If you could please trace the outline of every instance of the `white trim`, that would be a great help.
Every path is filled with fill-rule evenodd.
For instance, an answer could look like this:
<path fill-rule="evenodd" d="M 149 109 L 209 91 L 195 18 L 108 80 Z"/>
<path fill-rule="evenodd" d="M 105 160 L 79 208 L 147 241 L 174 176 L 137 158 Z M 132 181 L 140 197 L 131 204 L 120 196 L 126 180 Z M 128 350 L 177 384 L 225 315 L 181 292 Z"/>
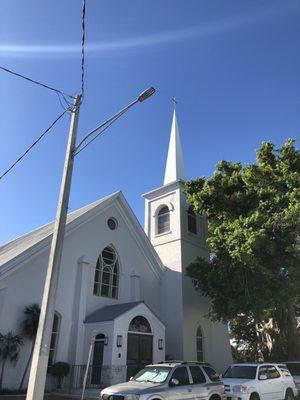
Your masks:
<path fill-rule="evenodd" d="M 152 271 L 158 280 L 160 281 L 161 275 L 165 268 L 162 262 L 146 234 L 136 218 L 127 202 L 123 203 L 126 201 L 123 195 L 121 194 L 123 196 L 118 198 L 120 204 L 116 203 L 118 210 L 122 216 L 132 236 L 135 240 L 140 250 L 149 263 Z M 123 207 L 120 206 L 123 205 Z"/>
<path fill-rule="evenodd" d="M 122 192 L 120 191 L 113 194 L 109 197 L 85 212 L 67 224 L 66 226 L 65 239 L 83 224 L 87 223 L 103 212 L 114 203 L 124 220 L 129 230 L 142 253 L 149 263 L 152 271 L 158 280 L 160 281 L 161 275 L 165 267 L 153 247 L 151 243 L 126 200 Z M 24 261 L 29 262 L 33 258 L 38 256 L 45 251 L 50 251 L 50 247 L 52 238 L 52 229 L 47 236 L 8 261 L 0 267 L 0 280 L 22 267 Z"/>
<path fill-rule="evenodd" d="M 50 230 L 49 234 L 44 238 L 23 251 L 23 252 L 19 254 L 0 266 L 0 280 L 5 276 L 10 275 L 11 271 L 17 269 L 22 266 L 22 262 L 29 261 L 33 258 L 39 256 L 43 251 L 50 250 L 51 243 L 52 239 L 52 230 Z M 93 208 L 90 209 L 70 222 L 66 224 L 65 234 L 64 238 L 66 238 L 82 225 L 88 222 L 107 209 L 115 199 L 119 196 L 120 192 L 117 192 L 102 202 L 101 202 Z"/>

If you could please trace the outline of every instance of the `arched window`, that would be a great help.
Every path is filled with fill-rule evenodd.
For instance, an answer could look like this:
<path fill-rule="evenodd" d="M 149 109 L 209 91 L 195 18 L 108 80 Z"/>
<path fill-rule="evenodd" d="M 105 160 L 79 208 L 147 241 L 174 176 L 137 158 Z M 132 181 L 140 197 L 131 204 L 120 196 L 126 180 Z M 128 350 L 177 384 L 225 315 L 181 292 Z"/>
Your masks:
<path fill-rule="evenodd" d="M 192 206 L 190 206 L 187 212 L 188 226 L 188 231 L 192 233 L 197 234 L 197 218 Z"/>
<path fill-rule="evenodd" d="M 51 366 L 55 362 L 55 358 L 58 340 L 59 331 L 60 327 L 61 318 L 59 314 L 56 312 L 55 311 L 53 322 L 51 338 L 49 354 L 48 365 Z"/>
<path fill-rule="evenodd" d="M 203 337 L 202 330 L 201 326 L 198 326 L 196 334 L 196 341 L 197 357 L 197 361 L 202 362 L 200 361 L 204 361 L 203 350 Z"/>
<path fill-rule="evenodd" d="M 157 220 L 157 234 L 159 234 L 167 232 L 170 230 L 170 212 L 168 207 L 167 206 L 163 206 L 159 211 L 158 213 Z"/>
<path fill-rule="evenodd" d="M 129 331 L 132 332 L 149 333 L 153 332 L 151 330 L 151 327 L 148 321 L 145 317 L 141 316 L 136 316 L 138 317 L 133 318 L 129 326 Z"/>
<path fill-rule="evenodd" d="M 108 246 L 102 252 L 99 257 L 97 261 L 95 273 L 94 286 L 94 295 L 113 298 L 118 298 L 119 272 L 119 265 L 117 255 L 115 251 L 112 247 Z"/>

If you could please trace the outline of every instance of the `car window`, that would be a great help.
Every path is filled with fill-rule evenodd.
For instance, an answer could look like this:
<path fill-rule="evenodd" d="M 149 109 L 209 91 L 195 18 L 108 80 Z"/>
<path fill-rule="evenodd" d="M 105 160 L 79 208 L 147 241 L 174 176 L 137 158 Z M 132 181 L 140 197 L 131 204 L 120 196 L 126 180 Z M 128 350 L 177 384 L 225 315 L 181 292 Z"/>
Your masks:
<path fill-rule="evenodd" d="M 264 375 L 268 378 L 268 371 L 266 366 L 262 366 L 264 367 L 260 367 L 259 370 L 258 378 L 260 379 L 261 376 Z"/>
<path fill-rule="evenodd" d="M 273 366 L 268 366 L 267 371 L 268 369 L 268 375 L 267 375 L 269 379 L 273 379 L 281 377 L 280 376 L 280 374 L 277 369 Z"/>
<path fill-rule="evenodd" d="M 285 376 L 291 376 L 291 374 L 287 367 L 284 365 L 280 365 L 278 366 L 284 377 Z"/>
<path fill-rule="evenodd" d="M 203 366 L 203 368 L 206 373 L 210 379 L 210 380 L 216 382 L 214 381 L 219 381 L 220 379 L 220 378 L 216 371 L 212 368 L 207 366 Z"/>
<path fill-rule="evenodd" d="M 255 366 L 234 365 L 233 365 L 228 368 L 224 374 L 224 378 L 228 378 L 245 379 L 255 379 L 256 375 L 257 367 Z"/>
<path fill-rule="evenodd" d="M 173 373 L 171 379 L 176 379 L 179 381 L 179 385 L 181 386 L 190 384 L 188 372 L 186 367 L 178 367 Z"/>
<path fill-rule="evenodd" d="M 146 381 L 150 381 L 156 383 L 161 383 L 165 381 L 166 380 L 171 369 L 170 367 L 146 367 L 137 374 L 132 380 L 138 381 L 139 382 Z"/>
<path fill-rule="evenodd" d="M 206 381 L 205 377 L 200 367 L 196 366 L 190 366 L 190 371 L 192 376 L 193 384 L 198 384 L 205 383 Z"/>

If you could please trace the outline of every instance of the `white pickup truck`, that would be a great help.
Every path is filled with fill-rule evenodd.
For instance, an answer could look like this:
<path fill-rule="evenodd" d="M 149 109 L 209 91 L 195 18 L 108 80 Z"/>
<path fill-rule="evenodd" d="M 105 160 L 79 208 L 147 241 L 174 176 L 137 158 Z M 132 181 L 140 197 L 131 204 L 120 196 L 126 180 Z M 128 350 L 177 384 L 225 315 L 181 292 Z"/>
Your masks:
<path fill-rule="evenodd" d="M 222 378 L 225 388 L 225 400 L 293 400 L 297 395 L 297 390 L 293 379 L 286 369 L 280 368 L 280 364 L 262 363 L 264 364 L 254 363 L 245 363 L 241 364 L 234 364 L 230 366 L 224 374 Z"/>

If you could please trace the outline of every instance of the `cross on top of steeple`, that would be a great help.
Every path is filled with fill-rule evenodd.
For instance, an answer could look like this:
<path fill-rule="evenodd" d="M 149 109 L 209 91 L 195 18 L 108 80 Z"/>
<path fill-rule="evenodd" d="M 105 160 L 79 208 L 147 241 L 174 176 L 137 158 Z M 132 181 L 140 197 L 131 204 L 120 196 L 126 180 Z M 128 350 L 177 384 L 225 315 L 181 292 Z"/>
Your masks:
<path fill-rule="evenodd" d="M 174 111 L 176 107 L 176 106 L 178 103 L 178 102 L 175 97 L 172 97 L 171 99 L 173 103 Z"/>

